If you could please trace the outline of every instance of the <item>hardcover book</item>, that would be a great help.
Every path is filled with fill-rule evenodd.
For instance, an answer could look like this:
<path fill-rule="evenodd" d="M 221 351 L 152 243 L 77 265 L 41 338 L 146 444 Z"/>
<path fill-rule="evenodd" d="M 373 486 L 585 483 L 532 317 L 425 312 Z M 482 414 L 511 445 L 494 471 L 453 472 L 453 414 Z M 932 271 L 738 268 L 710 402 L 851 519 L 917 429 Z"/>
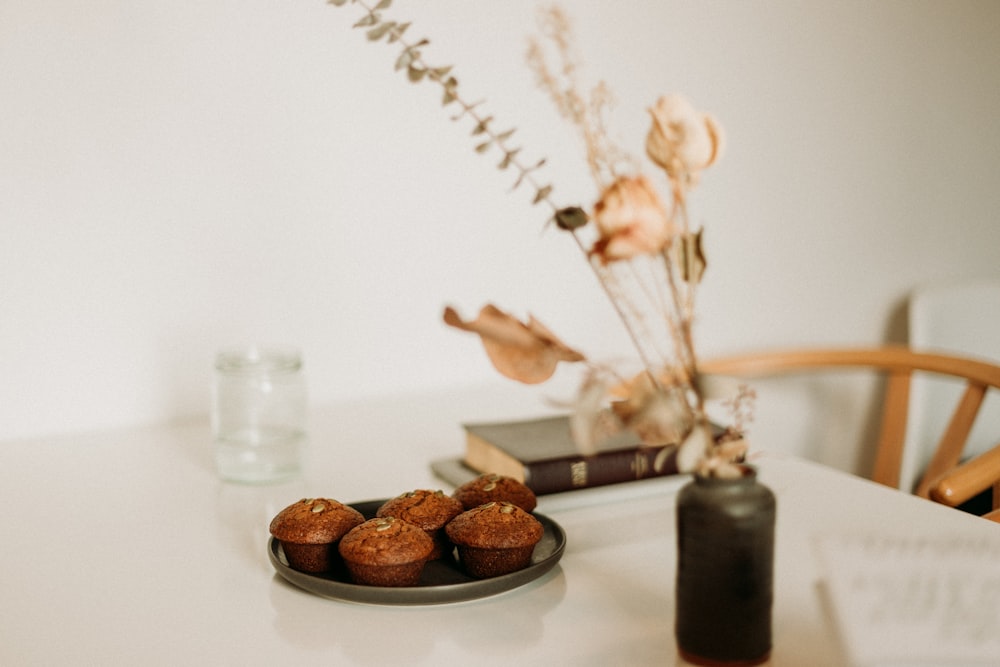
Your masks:
<path fill-rule="evenodd" d="M 537 494 L 555 493 L 665 475 L 676 474 L 675 445 L 657 446 L 642 445 L 634 434 L 619 434 L 600 443 L 595 454 L 585 456 L 579 450 L 571 435 L 568 416 L 564 415 L 508 422 L 476 423 L 463 424 L 466 434 L 466 450 L 464 462 L 468 467 L 481 473 L 492 472 L 512 477 L 523 482 Z M 664 448 L 671 450 L 660 470 L 654 470 L 654 461 Z"/>

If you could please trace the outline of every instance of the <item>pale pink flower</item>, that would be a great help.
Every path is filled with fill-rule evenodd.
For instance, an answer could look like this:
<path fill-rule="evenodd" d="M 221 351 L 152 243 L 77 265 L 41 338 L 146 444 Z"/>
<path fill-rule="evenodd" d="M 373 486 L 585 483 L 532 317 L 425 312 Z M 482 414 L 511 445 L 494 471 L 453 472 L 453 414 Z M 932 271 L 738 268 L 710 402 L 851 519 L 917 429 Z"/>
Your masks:
<path fill-rule="evenodd" d="M 594 220 L 600 236 L 592 251 L 605 262 L 629 259 L 638 255 L 656 253 L 662 250 L 675 232 L 674 226 L 654 188 L 644 175 L 630 177 L 620 177 L 605 189 L 594 208 Z"/>
<path fill-rule="evenodd" d="M 721 156 L 724 144 L 723 129 L 710 114 L 698 112 L 683 95 L 673 94 L 661 97 L 650 111 L 652 118 L 652 125 L 647 136 L 646 145 L 647 155 L 673 179 L 686 183 L 696 181 L 700 172 L 717 161 Z"/>
<path fill-rule="evenodd" d="M 611 402 L 611 409 L 625 425 L 639 436 L 642 442 L 647 445 L 658 445 L 679 444 L 691 428 L 693 420 L 692 412 L 680 389 L 676 387 L 664 389 L 657 385 L 647 373 L 641 373 L 620 386 L 615 388 L 615 392 L 624 393 L 625 399 Z"/>

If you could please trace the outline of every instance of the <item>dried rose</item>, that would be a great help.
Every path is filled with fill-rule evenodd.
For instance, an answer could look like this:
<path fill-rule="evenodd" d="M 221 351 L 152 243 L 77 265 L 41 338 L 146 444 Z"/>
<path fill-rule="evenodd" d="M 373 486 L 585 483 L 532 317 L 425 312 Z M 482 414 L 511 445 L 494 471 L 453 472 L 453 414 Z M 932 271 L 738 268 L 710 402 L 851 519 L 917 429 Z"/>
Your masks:
<path fill-rule="evenodd" d="M 670 387 L 665 389 L 655 385 L 648 374 L 642 373 L 627 383 L 627 394 L 625 399 L 613 401 L 610 406 L 616 416 L 631 430 L 636 433 L 644 444 L 652 445 L 678 444 L 692 428 L 693 416 L 691 410 L 678 387 Z"/>
<path fill-rule="evenodd" d="M 583 355 L 563 343 L 548 329 L 531 316 L 526 324 L 492 305 L 485 305 L 474 320 L 464 321 L 453 308 L 446 307 L 443 318 L 447 325 L 478 334 L 481 338 L 487 354 L 495 368 L 506 377 L 528 384 L 537 384 L 551 378 L 559 361 L 581 361 L 585 359 Z"/>
<path fill-rule="evenodd" d="M 653 122 L 646 139 L 646 151 L 651 160 L 666 171 L 672 179 L 695 182 L 700 171 L 716 162 L 721 156 L 724 143 L 723 129 L 710 114 L 698 112 L 684 96 L 674 94 L 661 97 L 650 111 Z"/>
<path fill-rule="evenodd" d="M 696 471 L 699 475 L 723 478 L 739 478 L 742 474 L 738 463 L 744 460 L 748 449 L 748 443 L 741 436 L 734 436 L 737 438 L 720 442 L 714 446 L 710 455 L 698 464 Z"/>
<path fill-rule="evenodd" d="M 594 219 L 600 236 L 592 251 L 605 262 L 629 259 L 637 255 L 657 253 L 662 250 L 676 231 L 658 195 L 646 177 L 640 175 L 633 177 L 620 177 L 604 190 L 599 201 L 595 204 Z"/>

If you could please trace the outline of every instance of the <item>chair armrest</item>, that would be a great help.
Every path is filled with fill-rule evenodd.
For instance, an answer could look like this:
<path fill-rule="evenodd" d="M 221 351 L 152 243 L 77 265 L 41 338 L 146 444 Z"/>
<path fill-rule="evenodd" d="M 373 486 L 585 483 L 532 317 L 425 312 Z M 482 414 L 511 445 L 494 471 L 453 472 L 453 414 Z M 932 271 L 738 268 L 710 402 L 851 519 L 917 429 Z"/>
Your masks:
<path fill-rule="evenodd" d="M 1000 444 L 956 467 L 939 478 L 931 488 L 930 495 L 933 500 L 954 507 L 961 504 L 1000 481 Z"/>

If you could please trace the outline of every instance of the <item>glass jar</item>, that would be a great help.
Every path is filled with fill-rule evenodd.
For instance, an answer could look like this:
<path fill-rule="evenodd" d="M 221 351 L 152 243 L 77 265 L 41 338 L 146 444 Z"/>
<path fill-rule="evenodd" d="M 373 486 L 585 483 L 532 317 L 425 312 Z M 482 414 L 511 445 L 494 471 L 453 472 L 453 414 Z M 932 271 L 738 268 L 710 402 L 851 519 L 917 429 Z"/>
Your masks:
<path fill-rule="evenodd" d="M 250 346 L 223 350 L 216 355 L 212 397 L 212 424 L 216 469 L 224 480 L 248 483 L 267 483 L 287 480 L 299 474 L 306 435 L 307 394 L 299 350 Z"/>

